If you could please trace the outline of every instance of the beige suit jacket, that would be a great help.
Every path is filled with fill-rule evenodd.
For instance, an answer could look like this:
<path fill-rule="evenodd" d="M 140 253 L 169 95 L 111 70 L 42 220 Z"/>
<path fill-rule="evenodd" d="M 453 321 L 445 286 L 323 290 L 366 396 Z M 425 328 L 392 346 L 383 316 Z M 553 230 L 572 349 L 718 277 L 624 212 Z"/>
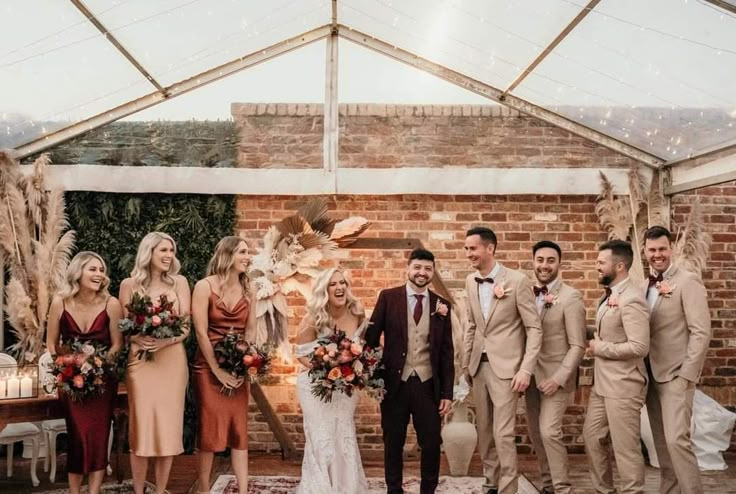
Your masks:
<path fill-rule="evenodd" d="M 556 299 L 550 306 L 543 306 L 540 316 L 542 328 L 542 344 L 538 359 L 537 367 L 534 373 L 537 384 L 548 378 L 552 379 L 566 391 L 574 391 L 577 383 L 577 371 L 585 352 L 586 332 L 586 313 L 582 295 L 579 291 L 560 281 L 549 293 Z"/>
<path fill-rule="evenodd" d="M 635 287 L 629 279 L 612 288 L 616 296 L 617 306 L 611 306 L 604 302 L 604 307 L 598 311 L 594 368 L 594 390 L 600 396 L 608 398 L 628 398 L 641 396 L 647 383 L 647 373 L 643 358 L 648 354 L 650 341 L 648 308 L 642 291 L 637 284 Z"/>
<path fill-rule="evenodd" d="M 522 273 L 501 266 L 495 280 L 497 286 L 503 286 L 505 293 L 502 298 L 493 297 L 489 318 L 485 320 L 480 304 L 478 286 L 473 273 L 466 278 L 466 290 L 469 302 L 468 315 L 468 326 L 464 340 L 464 354 L 463 367 L 468 368 L 471 375 L 476 375 L 480 363 L 481 353 L 485 350 L 494 374 L 502 379 L 512 379 L 518 370 L 523 369 L 531 375 L 535 370 L 538 356 L 541 346 L 542 334 L 531 283 L 527 276 Z"/>
<path fill-rule="evenodd" d="M 682 268 L 672 267 L 665 275 L 663 281 L 673 289 L 669 296 L 659 294 L 650 315 L 650 328 L 651 338 L 649 359 L 654 379 L 658 382 L 668 382 L 679 376 L 697 384 L 699 379 L 711 338 L 711 324 L 705 287 L 698 276 Z M 645 283 L 645 291 L 649 283 Z"/>

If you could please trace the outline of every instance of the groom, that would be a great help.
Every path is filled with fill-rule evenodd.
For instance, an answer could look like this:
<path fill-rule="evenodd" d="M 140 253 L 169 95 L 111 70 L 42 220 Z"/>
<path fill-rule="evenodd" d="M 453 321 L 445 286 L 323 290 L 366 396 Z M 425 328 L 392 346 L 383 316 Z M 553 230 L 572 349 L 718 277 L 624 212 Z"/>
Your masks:
<path fill-rule="evenodd" d="M 439 481 L 441 435 L 441 419 L 451 408 L 454 377 L 454 355 L 449 302 L 428 289 L 435 272 L 434 254 L 424 249 L 415 249 L 409 256 L 406 284 L 380 292 L 366 335 L 367 344 L 372 347 L 379 345 L 380 337 L 384 335 L 384 374 L 386 394 L 381 404 L 381 411 L 384 447 L 385 478 L 388 494 L 402 494 L 403 448 L 410 416 L 413 422 L 421 452 L 421 494 L 434 493 Z"/>

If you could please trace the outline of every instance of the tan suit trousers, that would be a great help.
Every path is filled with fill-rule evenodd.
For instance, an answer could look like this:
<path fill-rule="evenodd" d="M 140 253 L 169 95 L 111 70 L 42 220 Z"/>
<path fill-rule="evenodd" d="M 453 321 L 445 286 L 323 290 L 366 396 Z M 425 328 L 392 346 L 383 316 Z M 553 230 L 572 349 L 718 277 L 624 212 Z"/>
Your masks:
<path fill-rule="evenodd" d="M 525 394 L 529 435 L 539 463 L 543 487 L 554 490 L 555 494 L 570 494 L 572 485 L 569 478 L 568 461 L 567 451 L 562 439 L 563 435 L 562 429 L 563 417 L 567 407 L 572 400 L 573 394 L 560 388 L 557 392 L 550 396 L 545 396 L 538 388 L 533 376 L 530 385 Z"/>
<path fill-rule="evenodd" d="M 645 466 L 640 442 L 641 438 L 640 429 L 641 411 L 645 398 L 646 389 L 642 389 L 641 396 L 626 398 L 603 398 L 592 389 L 583 429 L 583 435 L 590 466 L 591 476 L 595 492 L 599 494 L 614 494 L 618 491 L 614 488 L 610 449 L 611 443 L 620 480 L 619 494 L 643 494 L 644 488 Z"/>
<path fill-rule="evenodd" d="M 495 375 L 490 364 L 486 361 L 481 362 L 473 381 L 473 390 L 476 407 L 476 422 L 478 433 L 478 447 L 483 465 L 484 483 L 484 490 L 493 487 L 497 488 L 499 494 L 516 494 L 518 485 L 517 468 L 517 456 L 515 440 L 516 407 L 519 394 L 511 390 L 511 379 L 502 379 Z"/>
<path fill-rule="evenodd" d="M 647 410 L 651 425 L 655 447 L 660 466 L 660 494 L 702 494 L 703 492 L 697 460 L 692 449 L 690 430 L 695 383 L 681 377 L 676 377 L 673 381 L 662 383 L 650 382 L 647 398 Z"/>

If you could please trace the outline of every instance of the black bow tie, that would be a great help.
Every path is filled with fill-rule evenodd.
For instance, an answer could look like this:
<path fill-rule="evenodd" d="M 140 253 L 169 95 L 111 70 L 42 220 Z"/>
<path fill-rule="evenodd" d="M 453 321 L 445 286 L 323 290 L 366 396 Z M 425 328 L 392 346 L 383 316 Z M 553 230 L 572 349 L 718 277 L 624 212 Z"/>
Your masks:
<path fill-rule="evenodd" d="M 661 274 L 656 275 L 658 276 L 649 275 L 649 287 L 655 286 L 658 282 L 662 282 L 663 280 L 663 275 Z"/>
<path fill-rule="evenodd" d="M 489 277 L 487 278 L 475 277 L 475 281 L 479 284 L 488 283 L 493 284 L 494 282 L 494 280 L 493 279 Z"/>
<path fill-rule="evenodd" d="M 534 293 L 537 297 L 541 294 L 547 295 L 546 294 L 548 293 L 548 289 L 546 285 L 541 287 L 533 286 Z"/>

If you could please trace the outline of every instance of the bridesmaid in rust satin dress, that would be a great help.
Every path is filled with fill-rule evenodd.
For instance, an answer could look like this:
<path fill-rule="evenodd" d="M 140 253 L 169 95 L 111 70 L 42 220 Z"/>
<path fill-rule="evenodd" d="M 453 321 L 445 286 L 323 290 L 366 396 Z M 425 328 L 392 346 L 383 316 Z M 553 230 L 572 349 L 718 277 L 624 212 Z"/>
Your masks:
<path fill-rule="evenodd" d="M 221 239 L 208 266 L 208 276 L 195 285 L 192 302 L 192 315 L 199 347 L 196 356 L 193 375 L 199 418 L 199 428 L 197 445 L 199 469 L 199 492 L 209 492 L 211 470 L 214 453 L 230 448 L 232 467 L 237 479 L 240 492 L 247 492 L 248 463 L 248 416 L 249 386 L 246 379 L 236 378 L 219 368 L 213 350 L 214 345 L 230 331 L 245 334 L 248 341 L 254 336 L 254 318 L 252 311 L 254 304 L 249 297 L 249 284 L 246 272 L 250 259 L 246 242 L 239 237 L 231 236 Z M 223 387 L 232 391 L 232 395 L 221 393 Z"/>
<path fill-rule="evenodd" d="M 58 345 L 75 339 L 94 342 L 105 346 L 112 356 L 121 349 L 122 338 L 117 329 L 122 310 L 117 299 L 109 295 L 107 288 L 109 284 L 105 264 L 101 257 L 91 252 L 81 252 L 73 258 L 68 267 L 64 286 L 52 302 L 49 313 L 47 333 L 47 346 L 50 353 L 54 356 Z M 63 404 L 68 435 L 68 446 L 67 465 L 70 494 L 79 494 L 85 473 L 89 475 L 89 494 L 99 494 L 107 462 L 108 441 L 117 389 L 117 380 L 111 375 L 107 378 L 105 391 L 101 394 L 89 397 L 76 403 L 63 393 L 59 398 Z"/>

